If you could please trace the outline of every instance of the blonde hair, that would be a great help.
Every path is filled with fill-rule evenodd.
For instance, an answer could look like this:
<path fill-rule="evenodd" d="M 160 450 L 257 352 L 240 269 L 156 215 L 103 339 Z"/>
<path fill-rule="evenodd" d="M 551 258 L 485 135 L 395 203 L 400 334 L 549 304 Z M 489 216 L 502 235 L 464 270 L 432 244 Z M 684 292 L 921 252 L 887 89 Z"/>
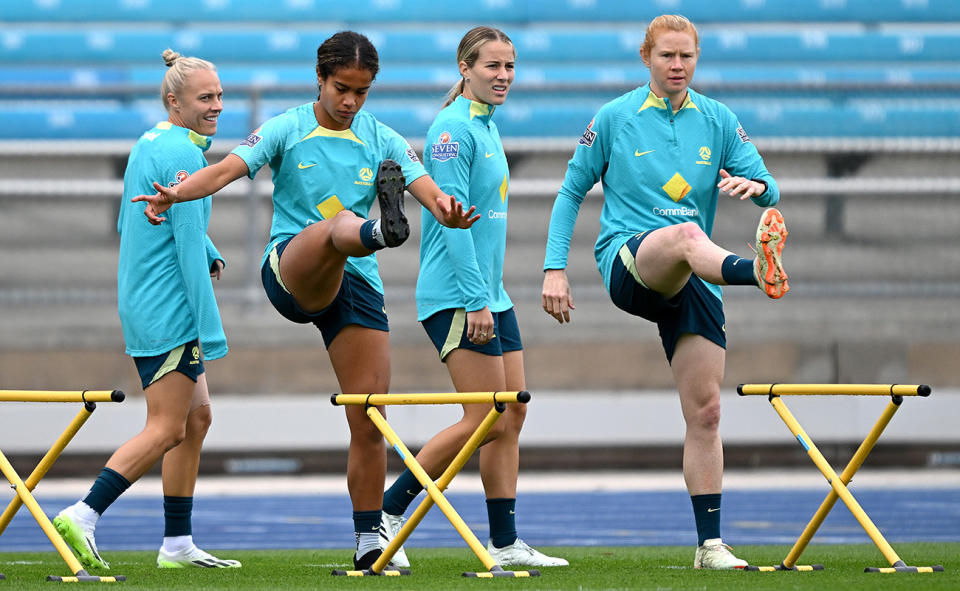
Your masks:
<path fill-rule="evenodd" d="M 170 107 L 168 100 L 168 94 L 179 95 L 186 83 L 187 78 L 196 70 L 208 70 L 216 72 L 216 67 L 209 61 L 194 57 L 185 57 L 168 47 L 162 54 L 165 64 L 169 68 L 165 74 L 161 87 L 161 98 L 165 108 L 169 113 Z"/>
<path fill-rule="evenodd" d="M 640 49 L 640 54 L 644 60 L 649 60 L 650 54 L 659 34 L 668 31 L 689 33 L 693 39 L 699 56 L 700 50 L 698 31 L 691 21 L 682 15 L 670 14 L 664 14 L 653 19 L 647 27 L 645 37 L 642 45 Z"/>
<path fill-rule="evenodd" d="M 469 69 L 473 67 L 478 58 L 481 47 L 489 41 L 500 41 L 513 46 L 511 39 L 501 30 L 487 26 L 476 26 L 467 32 L 460 41 L 457 52 L 457 64 L 465 62 Z M 465 81 L 462 77 L 447 93 L 443 107 L 450 105 L 463 91 L 465 86 Z M 514 57 L 516 52 L 514 47 Z"/>

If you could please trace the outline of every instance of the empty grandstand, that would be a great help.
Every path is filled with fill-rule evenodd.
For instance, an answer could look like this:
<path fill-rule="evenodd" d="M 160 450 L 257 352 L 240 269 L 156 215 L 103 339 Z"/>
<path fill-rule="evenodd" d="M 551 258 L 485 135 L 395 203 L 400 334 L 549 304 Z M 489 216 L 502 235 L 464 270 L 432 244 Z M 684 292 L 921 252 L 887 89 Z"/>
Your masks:
<path fill-rule="evenodd" d="M 512 169 L 512 204 L 505 280 L 515 298 L 527 343 L 531 389 L 662 387 L 670 382 L 655 333 L 649 326 L 625 322 L 606 298 L 590 252 L 602 193 L 596 187 L 579 222 L 569 271 L 578 307 L 573 325 L 559 329 L 539 308 L 540 271 L 550 207 L 576 140 L 600 105 L 649 79 L 637 53 L 647 21 L 661 12 L 682 12 L 700 26 L 702 54 L 693 86 L 730 105 L 763 154 L 783 193 L 781 206 L 791 231 L 786 258 L 793 290 L 782 302 L 744 305 L 759 294 L 728 294 L 728 381 L 926 381 L 944 385 L 960 384 L 949 363 L 960 351 L 960 321 L 954 307 L 960 292 L 960 247 L 953 235 L 960 220 L 960 98 L 960 3 L 949 0 L 819 0 L 814 2 L 675 0 L 627 3 L 610 0 L 481 0 L 469 6 L 420 0 L 358 0 L 339 4 L 310 0 L 86 0 L 25 0 L 0 6 L 0 214 L 4 223 L 0 269 L 0 373 L 9 387 L 63 387 L 65 379 L 137 391 L 124 359 L 115 307 L 116 240 L 115 213 L 127 151 L 141 132 L 165 116 L 156 86 L 165 47 L 216 62 L 224 85 L 226 106 L 209 160 L 216 161 L 262 120 L 315 96 L 313 70 L 317 43 L 339 28 L 367 33 L 380 50 L 382 67 L 366 107 L 422 149 L 423 137 L 456 73 L 451 57 L 462 33 L 476 23 L 495 24 L 508 32 L 518 46 L 517 77 L 511 100 L 496 114 Z M 315 334 L 286 325 L 268 306 L 259 286 L 258 263 L 269 220 L 269 177 L 262 176 L 215 199 L 211 234 L 229 261 L 218 291 L 232 354 L 221 363 L 216 386 L 230 392 L 334 391 L 336 382 L 324 366 L 303 377 L 292 370 L 320 358 Z M 394 389 L 413 390 L 447 385 L 413 316 L 416 233 L 407 252 L 381 255 L 395 348 Z M 759 209 L 724 200 L 714 235 L 718 243 L 744 255 Z M 651 366 L 644 383 L 632 382 L 615 367 L 626 362 Z M 110 373 L 123 375 L 124 384 L 103 381 Z"/>

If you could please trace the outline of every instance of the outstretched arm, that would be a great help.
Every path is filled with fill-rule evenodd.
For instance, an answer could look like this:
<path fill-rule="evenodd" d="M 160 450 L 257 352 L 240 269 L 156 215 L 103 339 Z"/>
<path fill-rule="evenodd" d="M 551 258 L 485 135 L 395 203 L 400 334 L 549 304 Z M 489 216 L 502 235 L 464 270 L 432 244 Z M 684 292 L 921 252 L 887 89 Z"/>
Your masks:
<path fill-rule="evenodd" d="M 480 218 L 479 214 L 474 215 L 476 207 L 472 206 L 464 213 L 463 204 L 452 195 L 445 194 L 429 175 L 424 175 L 411 182 L 407 187 L 411 194 L 444 226 L 464 229 L 469 227 Z"/>
<path fill-rule="evenodd" d="M 154 181 L 153 186 L 159 192 L 153 195 L 141 195 L 131 198 L 132 202 L 147 201 L 145 214 L 153 225 L 157 225 L 167 219 L 159 216 L 175 203 L 202 198 L 215 193 L 234 180 L 248 174 L 248 167 L 242 158 L 233 154 L 228 154 L 225 158 L 216 164 L 207 166 L 195 172 L 182 182 L 172 187 L 166 187 Z"/>

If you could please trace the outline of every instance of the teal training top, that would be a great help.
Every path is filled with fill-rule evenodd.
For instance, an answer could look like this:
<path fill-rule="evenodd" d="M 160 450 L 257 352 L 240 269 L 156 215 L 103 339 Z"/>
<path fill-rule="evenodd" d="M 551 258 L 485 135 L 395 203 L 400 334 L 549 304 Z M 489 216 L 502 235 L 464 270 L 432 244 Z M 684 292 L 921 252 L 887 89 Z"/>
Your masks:
<path fill-rule="evenodd" d="M 276 243 L 296 235 L 310 224 L 333 217 L 341 210 L 347 209 L 366 219 L 376 198 L 375 176 L 381 162 L 388 158 L 399 163 L 408 185 L 426 173 L 416 153 L 400 135 L 362 109 L 355 115 L 350 128 L 339 132 L 319 126 L 311 102 L 291 109 L 268 120 L 231 152 L 245 160 L 251 179 L 264 164 L 270 165 L 273 183 L 273 217 L 270 239 L 263 256 L 261 266 Z M 363 279 L 379 292 L 383 294 L 383 285 L 379 275 L 375 253 L 364 257 L 348 257 L 344 270 Z"/>
<path fill-rule="evenodd" d="M 725 105 L 690 89 L 682 107 L 674 112 L 669 103 L 653 94 L 648 83 L 602 106 L 579 140 L 553 207 L 549 229 L 544 269 L 564 269 L 579 208 L 586 194 L 598 180 L 602 182 L 604 201 L 601 216 L 601 227 L 595 246 L 595 256 L 605 284 L 609 290 L 612 264 L 623 244 L 639 232 L 686 222 L 695 222 L 709 236 L 712 232 L 719 191 L 720 168 L 733 175 L 766 182 L 767 188 L 763 195 L 751 198 L 758 206 L 765 207 L 779 202 L 779 189 L 736 117 Z M 712 292 L 720 299 L 721 287 L 707 283 Z"/>
<path fill-rule="evenodd" d="M 445 193 L 455 195 L 463 204 L 465 210 L 474 205 L 481 216 L 467 231 L 443 226 L 432 215 L 422 214 L 420 268 L 416 291 L 418 320 L 423 320 L 440 310 L 458 308 L 475 311 L 488 306 L 493 313 L 510 309 L 513 305 L 503 286 L 503 265 L 506 241 L 509 170 L 496 124 L 492 120 L 494 106 L 469 100 L 461 95 L 438 114 L 427 134 L 427 144 L 424 151 L 424 163 L 431 176 Z"/>
<path fill-rule="evenodd" d="M 172 187 L 208 163 L 203 154 L 210 146 L 210 138 L 165 121 L 143 134 L 132 148 L 124 176 L 124 185 L 117 226 L 120 237 L 118 276 L 118 309 L 128 354 L 137 357 L 161 355 L 193 339 L 199 339 L 204 358 L 210 360 L 224 357 L 228 349 L 209 273 L 215 261 L 223 259 L 207 235 L 212 201 L 209 197 L 173 205 L 165 214 L 167 221 L 157 226 L 151 225 L 144 213 L 146 202 L 130 202 L 133 196 L 155 193 L 153 181 Z"/>

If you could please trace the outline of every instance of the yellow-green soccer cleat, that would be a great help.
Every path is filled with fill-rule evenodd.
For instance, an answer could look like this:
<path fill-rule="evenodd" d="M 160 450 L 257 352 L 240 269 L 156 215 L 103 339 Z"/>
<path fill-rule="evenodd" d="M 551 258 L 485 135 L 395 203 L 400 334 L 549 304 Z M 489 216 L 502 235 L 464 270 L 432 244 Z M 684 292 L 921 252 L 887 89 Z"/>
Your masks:
<path fill-rule="evenodd" d="M 191 545 L 191 547 L 182 551 L 173 553 L 167 553 L 161 548 L 158 555 L 157 562 L 158 568 L 239 568 L 242 566 L 240 561 L 220 559 L 200 549 L 195 545 Z"/>
<path fill-rule="evenodd" d="M 790 290 L 787 280 L 788 276 L 783 268 L 782 259 L 782 253 L 785 241 L 788 234 L 783 217 L 776 208 L 768 208 L 763 213 L 757 229 L 754 250 L 757 257 L 754 270 L 758 285 L 771 299 L 779 299 Z"/>
<path fill-rule="evenodd" d="M 75 516 L 69 507 L 60 512 L 53 520 L 53 524 L 58 532 L 76 556 L 80 563 L 87 568 L 93 568 L 110 569 L 109 564 L 99 555 L 94 536 L 95 525 L 90 525 Z"/>

